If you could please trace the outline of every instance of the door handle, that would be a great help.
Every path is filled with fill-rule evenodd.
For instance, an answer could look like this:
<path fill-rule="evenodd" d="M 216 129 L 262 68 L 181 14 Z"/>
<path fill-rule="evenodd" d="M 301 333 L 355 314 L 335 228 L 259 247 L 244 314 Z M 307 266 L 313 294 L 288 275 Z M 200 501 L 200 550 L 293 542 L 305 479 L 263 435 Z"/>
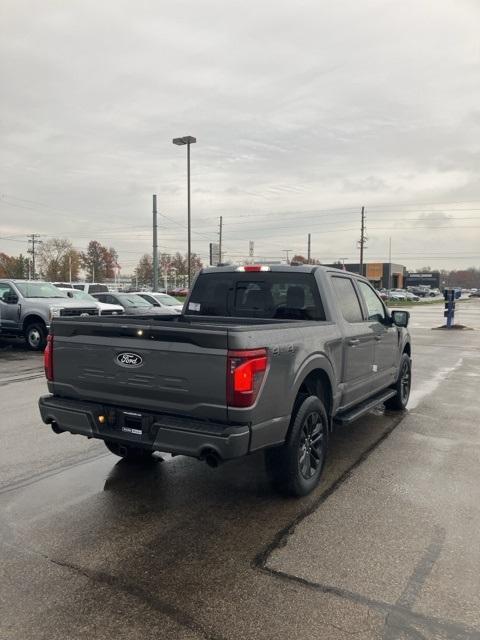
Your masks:
<path fill-rule="evenodd" d="M 350 339 L 348 342 L 349 345 L 352 346 L 356 345 L 360 343 L 360 340 L 358 339 Z"/>

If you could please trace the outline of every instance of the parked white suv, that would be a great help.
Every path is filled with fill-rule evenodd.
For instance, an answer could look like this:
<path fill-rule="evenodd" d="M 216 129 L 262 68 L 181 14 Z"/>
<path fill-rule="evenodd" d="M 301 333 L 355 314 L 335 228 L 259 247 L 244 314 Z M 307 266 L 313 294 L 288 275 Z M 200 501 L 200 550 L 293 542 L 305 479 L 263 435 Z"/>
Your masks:
<path fill-rule="evenodd" d="M 124 314 L 124 308 L 120 305 L 104 303 L 99 301 L 91 295 L 83 291 L 76 289 L 59 287 L 59 290 L 65 293 L 70 298 L 79 301 L 89 302 L 96 305 L 101 315 L 119 315 Z"/>
<path fill-rule="evenodd" d="M 90 294 L 108 292 L 109 290 L 108 286 L 102 283 L 88 282 L 75 282 L 71 283 L 59 282 L 52 283 L 59 288 L 71 288 L 86 292 Z"/>

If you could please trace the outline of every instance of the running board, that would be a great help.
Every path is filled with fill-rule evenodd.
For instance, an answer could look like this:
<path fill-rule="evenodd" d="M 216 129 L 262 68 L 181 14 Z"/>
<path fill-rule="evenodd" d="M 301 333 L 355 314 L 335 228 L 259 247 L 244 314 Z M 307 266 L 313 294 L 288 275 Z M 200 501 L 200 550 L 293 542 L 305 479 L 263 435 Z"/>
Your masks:
<path fill-rule="evenodd" d="M 357 405 L 351 409 L 335 416 L 334 422 L 342 426 L 347 425 L 356 420 L 379 405 L 396 395 L 396 390 L 388 389 Z"/>

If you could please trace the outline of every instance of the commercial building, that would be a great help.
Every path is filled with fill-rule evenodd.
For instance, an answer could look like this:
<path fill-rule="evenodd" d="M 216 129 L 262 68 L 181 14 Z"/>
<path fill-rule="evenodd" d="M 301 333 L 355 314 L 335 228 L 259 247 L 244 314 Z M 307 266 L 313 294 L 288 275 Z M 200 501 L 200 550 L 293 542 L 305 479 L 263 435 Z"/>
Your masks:
<path fill-rule="evenodd" d="M 440 288 L 441 280 L 440 271 L 433 271 L 431 272 L 427 272 L 407 273 L 406 286 L 418 286 L 422 285 L 427 286 L 433 288 Z"/>
<path fill-rule="evenodd" d="M 377 289 L 388 288 L 405 288 L 407 272 L 405 266 L 393 263 L 387 263 L 373 262 L 371 263 L 364 263 L 362 273 Z M 344 268 L 348 271 L 359 274 L 360 272 L 360 263 L 345 263 Z M 343 268 L 341 263 L 325 265 L 328 267 Z"/>

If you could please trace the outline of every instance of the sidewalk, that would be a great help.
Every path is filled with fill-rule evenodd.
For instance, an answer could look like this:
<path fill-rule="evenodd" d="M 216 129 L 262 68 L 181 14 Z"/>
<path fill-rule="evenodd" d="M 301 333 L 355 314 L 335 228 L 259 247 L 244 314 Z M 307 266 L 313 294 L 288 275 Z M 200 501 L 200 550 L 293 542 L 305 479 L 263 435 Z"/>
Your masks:
<path fill-rule="evenodd" d="M 472 350 L 447 377 L 435 392 L 422 401 L 397 428 L 346 480 L 318 509 L 303 520 L 283 545 L 272 552 L 265 567 L 275 574 L 324 593 L 334 594 L 342 601 L 352 603 L 352 619 L 344 622 L 351 633 L 355 633 L 356 604 L 368 608 L 373 616 L 368 637 L 388 640 L 424 638 L 467 640 L 480 637 L 480 350 Z"/>

